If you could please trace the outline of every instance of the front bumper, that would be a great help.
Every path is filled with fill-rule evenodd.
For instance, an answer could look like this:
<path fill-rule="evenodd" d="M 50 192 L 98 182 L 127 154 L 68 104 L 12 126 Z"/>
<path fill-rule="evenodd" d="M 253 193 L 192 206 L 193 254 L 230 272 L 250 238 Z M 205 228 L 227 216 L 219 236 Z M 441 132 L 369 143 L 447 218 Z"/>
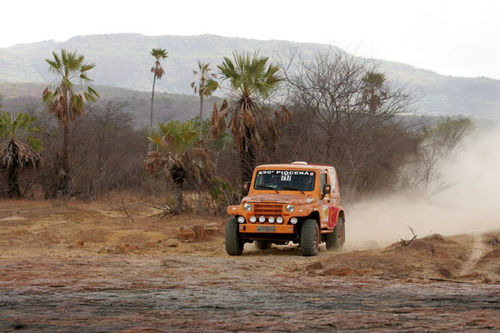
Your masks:
<path fill-rule="evenodd" d="M 284 224 L 283 225 L 279 224 L 272 224 L 274 225 L 266 224 L 262 224 L 258 223 L 252 224 L 247 224 L 247 223 L 239 225 L 239 233 L 254 233 L 261 234 L 259 233 L 284 234 L 294 234 L 294 225 Z"/>

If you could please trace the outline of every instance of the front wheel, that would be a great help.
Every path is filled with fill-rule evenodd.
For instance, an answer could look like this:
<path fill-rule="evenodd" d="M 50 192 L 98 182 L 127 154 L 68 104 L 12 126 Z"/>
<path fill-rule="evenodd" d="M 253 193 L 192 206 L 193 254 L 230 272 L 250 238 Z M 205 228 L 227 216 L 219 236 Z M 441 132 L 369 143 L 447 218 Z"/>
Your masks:
<path fill-rule="evenodd" d="M 300 240 L 301 252 L 303 256 L 315 256 L 319 251 L 320 241 L 321 239 L 318 224 L 315 220 L 311 219 L 306 219 L 303 223 L 301 227 Z"/>
<path fill-rule="evenodd" d="M 237 219 L 234 217 L 228 221 L 226 225 L 225 236 L 225 247 L 227 254 L 232 255 L 241 255 L 243 250 L 244 244 L 243 240 L 240 239 L 239 234 L 239 225 Z"/>

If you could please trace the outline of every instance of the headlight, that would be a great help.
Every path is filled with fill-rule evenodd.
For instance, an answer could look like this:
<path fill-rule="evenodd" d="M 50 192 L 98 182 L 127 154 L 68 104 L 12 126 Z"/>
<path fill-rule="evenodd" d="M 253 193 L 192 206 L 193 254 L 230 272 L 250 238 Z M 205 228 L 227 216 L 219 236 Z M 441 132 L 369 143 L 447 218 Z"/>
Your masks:
<path fill-rule="evenodd" d="M 283 223 L 283 219 L 280 215 L 280 217 L 277 217 L 276 222 L 279 224 Z"/>
<path fill-rule="evenodd" d="M 271 215 L 268 219 L 268 220 L 270 223 L 274 223 L 275 222 L 275 218 L 272 216 Z"/>
<path fill-rule="evenodd" d="M 245 203 L 243 206 L 244 210 L 248 212 L 250 212 L 252 209 L 252 205 L 248 203 Z"/>
<path fill-rule="evenodd" d="M 286 206 L 286 210 L 291 213 L 292 212 L 293 212 L 295 208 L 294 205 L 290 204 L 289 204 L 287 205 Z"/>
<path fill-rule="evenodd" d="M 299 220 L 295 217 L 293 217 L 290 219 L 290 223 L 295 225 L 298 221 Z"/>
<path fill-rule="evenodd" d="M 266 222 L 265 221 L 265 217 L 264 216 L 260 216 L 259 218 L 259 222 L 262 223 Z"/>
<path fill-rule="evenodd" d="M 249 219 L 251 223 L 255 223 L 257 219 L 256 216 L 251 216 Z"/>
<path fill-rule="evenodd" d="M 243 216 L 239 216 L 237 220 L 239 221 L 237 222 L 241 224 L 245 222 L 245 218 Z"/>

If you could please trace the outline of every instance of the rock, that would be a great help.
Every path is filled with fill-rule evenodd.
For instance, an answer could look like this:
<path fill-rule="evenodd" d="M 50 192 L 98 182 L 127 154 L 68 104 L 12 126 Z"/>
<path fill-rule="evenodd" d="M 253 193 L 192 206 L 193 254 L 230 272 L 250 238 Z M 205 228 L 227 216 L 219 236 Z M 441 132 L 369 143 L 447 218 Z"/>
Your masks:
<path fill-rule="evenodd" d="M 212 235 L 218 233 L 220 231 L 220 227 L 219 224 L 215 223 L 209 223 L 205 225 L 204 228 L 207 233 L 207 234 Z"/>
<path fill-rule="evenodd" d="M 323 264 L 320 262 L 316 262 L 311 264 L 307 266 L 306 267 L 306 271 L 309 272 L 314 272 L 316 270 L 323 268 Z"/>
<path fill-rule="evenodd" d="M 83 247 L 84 245 L 84 241 L 82 240 L 78 240 L 75 244 L 75 246 L 79 247 Z"/>
<path fill-rule="evenodd" d="M 195 232 L 190 227 L 183 225 L 181 226 L 180 226 L 177 232 L 177 234 L 178 238 L 182 240 L 187 242 L 195 240 L 196 236 Z"/>
<path fill-rule="evenodd" d="M 207 238 L 207 233 L 204 227 L 204 226 L 199 225 L 195 225 L 191 227 L 195 234 L 195 239 L 198 240 L 203 240 Z"/>
<path fill-rule="evenodd" d="M 454 278 L 453 274 L 447 269 L 443 267 L 441 267 L 437 270 L 440 275 L 448 279 L 450 279 Z"/>
<path fill-rule="evenodd" d="M 168 239 L 163 243 L 168 247 L 177 247 L 179 245 L 179 241 L 176 239 Z"/>
<path fill-rule="evenodd" d="M 351 267 L 333 267 L 335 268 L 331 268 L 323 270 L 320 275 L 327 276 L 348 276 L 355 275 L 355 270 Z"/>

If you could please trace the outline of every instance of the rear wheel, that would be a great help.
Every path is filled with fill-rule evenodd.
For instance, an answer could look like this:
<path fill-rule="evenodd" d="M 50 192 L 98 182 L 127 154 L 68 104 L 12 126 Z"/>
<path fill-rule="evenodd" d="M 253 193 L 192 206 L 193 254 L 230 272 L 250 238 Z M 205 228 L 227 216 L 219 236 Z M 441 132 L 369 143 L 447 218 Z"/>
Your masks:
<path fill-rule="evenodd" d="M 225 247 L 227 254 L 232 255 L 241 255 L 243 250 L 244 244 L 243 240 L 240 239 L 239 234 L 239 225 L 235 216 L 228 221 L 226 225 L 225 236 Z"/>
<path fill-rule="evenodd" d="M 269 249 L 271 245 L 270 242 L 260 240 L 256 240 L 254 241 L 254 245 L 257 249 L 262 250 L 264 250 Z"/>
<path fill-rule="evenodd" d="M 338 221 L 333 233 L 327 235 L 326 241 L 327 249 L 337 250 L 341 250 L 345 241 L 345 224 L 341 216 L 340 218 L 339 216 Z M 330 247 L 329 246 L 329 237 L 331 234 Z"/>
<path fill-rule="evenodd" d="M 301 227 L 300 240 L 301 251 L 302 255 L 307 256 L 314 256 L 318 253 L 321 240 L 318 224 L 315 220 L 311 219 L 306 219 L 303 223 Z"/>
<path fill-rule="evenodd" d="M 334 249 L 335 237 L 334 232 L 329 233 L 325 234 L 325 238 L 326 248 L 328 250 L 332 250 Z"/>

